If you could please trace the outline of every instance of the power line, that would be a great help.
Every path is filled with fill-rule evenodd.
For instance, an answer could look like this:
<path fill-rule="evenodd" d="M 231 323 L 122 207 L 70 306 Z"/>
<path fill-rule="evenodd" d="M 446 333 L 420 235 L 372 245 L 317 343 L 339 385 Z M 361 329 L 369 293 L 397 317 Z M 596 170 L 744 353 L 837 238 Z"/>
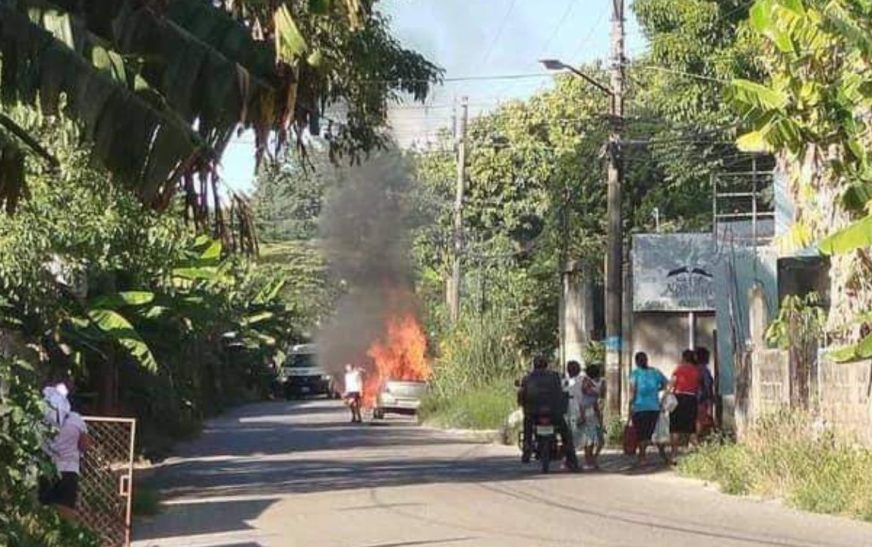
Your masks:
<path fill-rule="evenodd" d="M 548 49 L 551 45 L 551 44 L 557 36 L 573 10 L 578 0 L 568 0 L 566 8 L 558 20 L 556 25 L 545 44 L 542 51 L 546 54 L 548 53 Z"/>
<path fill-rule="evenodd" d="M 579 56 L 582 50 L 587 44 L 590 40 L 595 32 L 599 27 L 604 20 L 608 9 L 602 9 L 599 16 L 587 33 L 580 41 L 577 46 L 573 55 L 574 58 Z M 571 59 L 570 62 L 574 61 L 574 59 Z"/>
<path fill-rule="evenodd" d="M 499 25 L 497 32 L 487 49 L 481 63 L 483 66 L 487 63 L 495 45 L 501 36 L 508 20 L 516 4 L 516 0 L 512 0 Z"/>

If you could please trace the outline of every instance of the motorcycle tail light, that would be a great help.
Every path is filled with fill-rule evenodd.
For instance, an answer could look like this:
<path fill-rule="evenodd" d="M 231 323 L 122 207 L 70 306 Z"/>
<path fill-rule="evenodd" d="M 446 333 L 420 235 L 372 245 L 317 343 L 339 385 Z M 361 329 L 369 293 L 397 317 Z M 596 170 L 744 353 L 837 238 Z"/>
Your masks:
<path fill-rule="evenodd" d="M 550 418 L 546 417 L 540 417 L 538 421 L 538 424 L 543 425 L 550 425 L 551 421 Z"/>

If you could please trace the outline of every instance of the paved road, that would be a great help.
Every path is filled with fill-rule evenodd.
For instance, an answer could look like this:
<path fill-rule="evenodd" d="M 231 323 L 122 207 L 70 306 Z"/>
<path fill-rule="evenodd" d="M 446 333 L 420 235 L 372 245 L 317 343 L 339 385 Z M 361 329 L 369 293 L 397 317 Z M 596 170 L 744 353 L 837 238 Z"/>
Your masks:
<path fill-rule="evenodd" d="M 392 420 L 381 426 L 347 424 L 343 406 L 335 402 L 316 401 L 301 403 L 272 402 L 245 406 L 209 423 L 200 439 L 180 447 L 179 455 L 162 463 L 152 481 L 165 493 L 167 506 L 156 519 L 135 522 L 136 546 L 339 546 L 343 547 L 597 545 L 668 546 L 855 546 L 872 545 L 872 526 L 841 519 L 794 512 L 775 503 L 729 497 L 664 471 L 640 475 L 626 466 L 623 457 L 610 456 L 602 473 L 538 475 L 535 467 L 521 466 L 514 448 L 476 443 L 463 437 L 416 427 L 408 421 Z"/>

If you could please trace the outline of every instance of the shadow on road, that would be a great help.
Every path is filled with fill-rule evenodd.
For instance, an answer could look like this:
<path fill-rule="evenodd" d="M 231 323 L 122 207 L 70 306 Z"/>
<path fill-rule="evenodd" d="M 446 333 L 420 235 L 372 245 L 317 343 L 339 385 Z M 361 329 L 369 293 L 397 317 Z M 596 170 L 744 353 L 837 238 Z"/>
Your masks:
<path fill-rule="evenodd" d="M 418 427 L 408 419 L 388 420 L 385 427 L 346 424 L 345 409 L 336 402 L 318 402 L 302 403 L 264 403 L 246 406 L 209 423 L 200 438 L 179 447 L 176 456 L 164 462 L 148 482 L 171 501 L 159 523 L 138 523 L 136 537 L 140 540 L 252 530 L 249 523 L 284 495 L 366 489 L 435 483 L 489 483 L 528 479 L 537 476 L 538 464 L 521 465 L 518 455 L 486 455 L 483 445 L 460 436 Z M 605 472 L 631 473 L 630 461 L 623 456 L 604 455 L 601 463 Z M 346 511 L 362 511 L 367 507 L 348 507 Z M 558 470 L 555 475 L 541 477 L 540 481 L 564 474 Z"/>

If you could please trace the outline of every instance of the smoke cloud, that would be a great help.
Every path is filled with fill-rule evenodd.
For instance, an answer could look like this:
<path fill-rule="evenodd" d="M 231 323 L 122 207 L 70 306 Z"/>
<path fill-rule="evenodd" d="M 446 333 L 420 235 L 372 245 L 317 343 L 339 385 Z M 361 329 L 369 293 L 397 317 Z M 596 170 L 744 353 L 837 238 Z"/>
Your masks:
<path fill-rule="evenodd" d="M 383 333 L 385 319 L 392 314 L 414 308 L 412 266 L 410 260 L 410 217 L 405 203 L 411 187 L 411 178 L 406 164 L 398 154 L 386 154 L 378 156 L 361 165 L 349 168 L 340 176 L 340 184 L 329 193 L 321 216 L 320 227 L 327 258 L 333 273 L 344 282 L 347 291 L 338 301 L 334 316 L 316 336 L 322 366 L 329 372 L 339 375 L 347 362 L 367 367 L 372 365 L 366 357 L 367 348 Z"/>

